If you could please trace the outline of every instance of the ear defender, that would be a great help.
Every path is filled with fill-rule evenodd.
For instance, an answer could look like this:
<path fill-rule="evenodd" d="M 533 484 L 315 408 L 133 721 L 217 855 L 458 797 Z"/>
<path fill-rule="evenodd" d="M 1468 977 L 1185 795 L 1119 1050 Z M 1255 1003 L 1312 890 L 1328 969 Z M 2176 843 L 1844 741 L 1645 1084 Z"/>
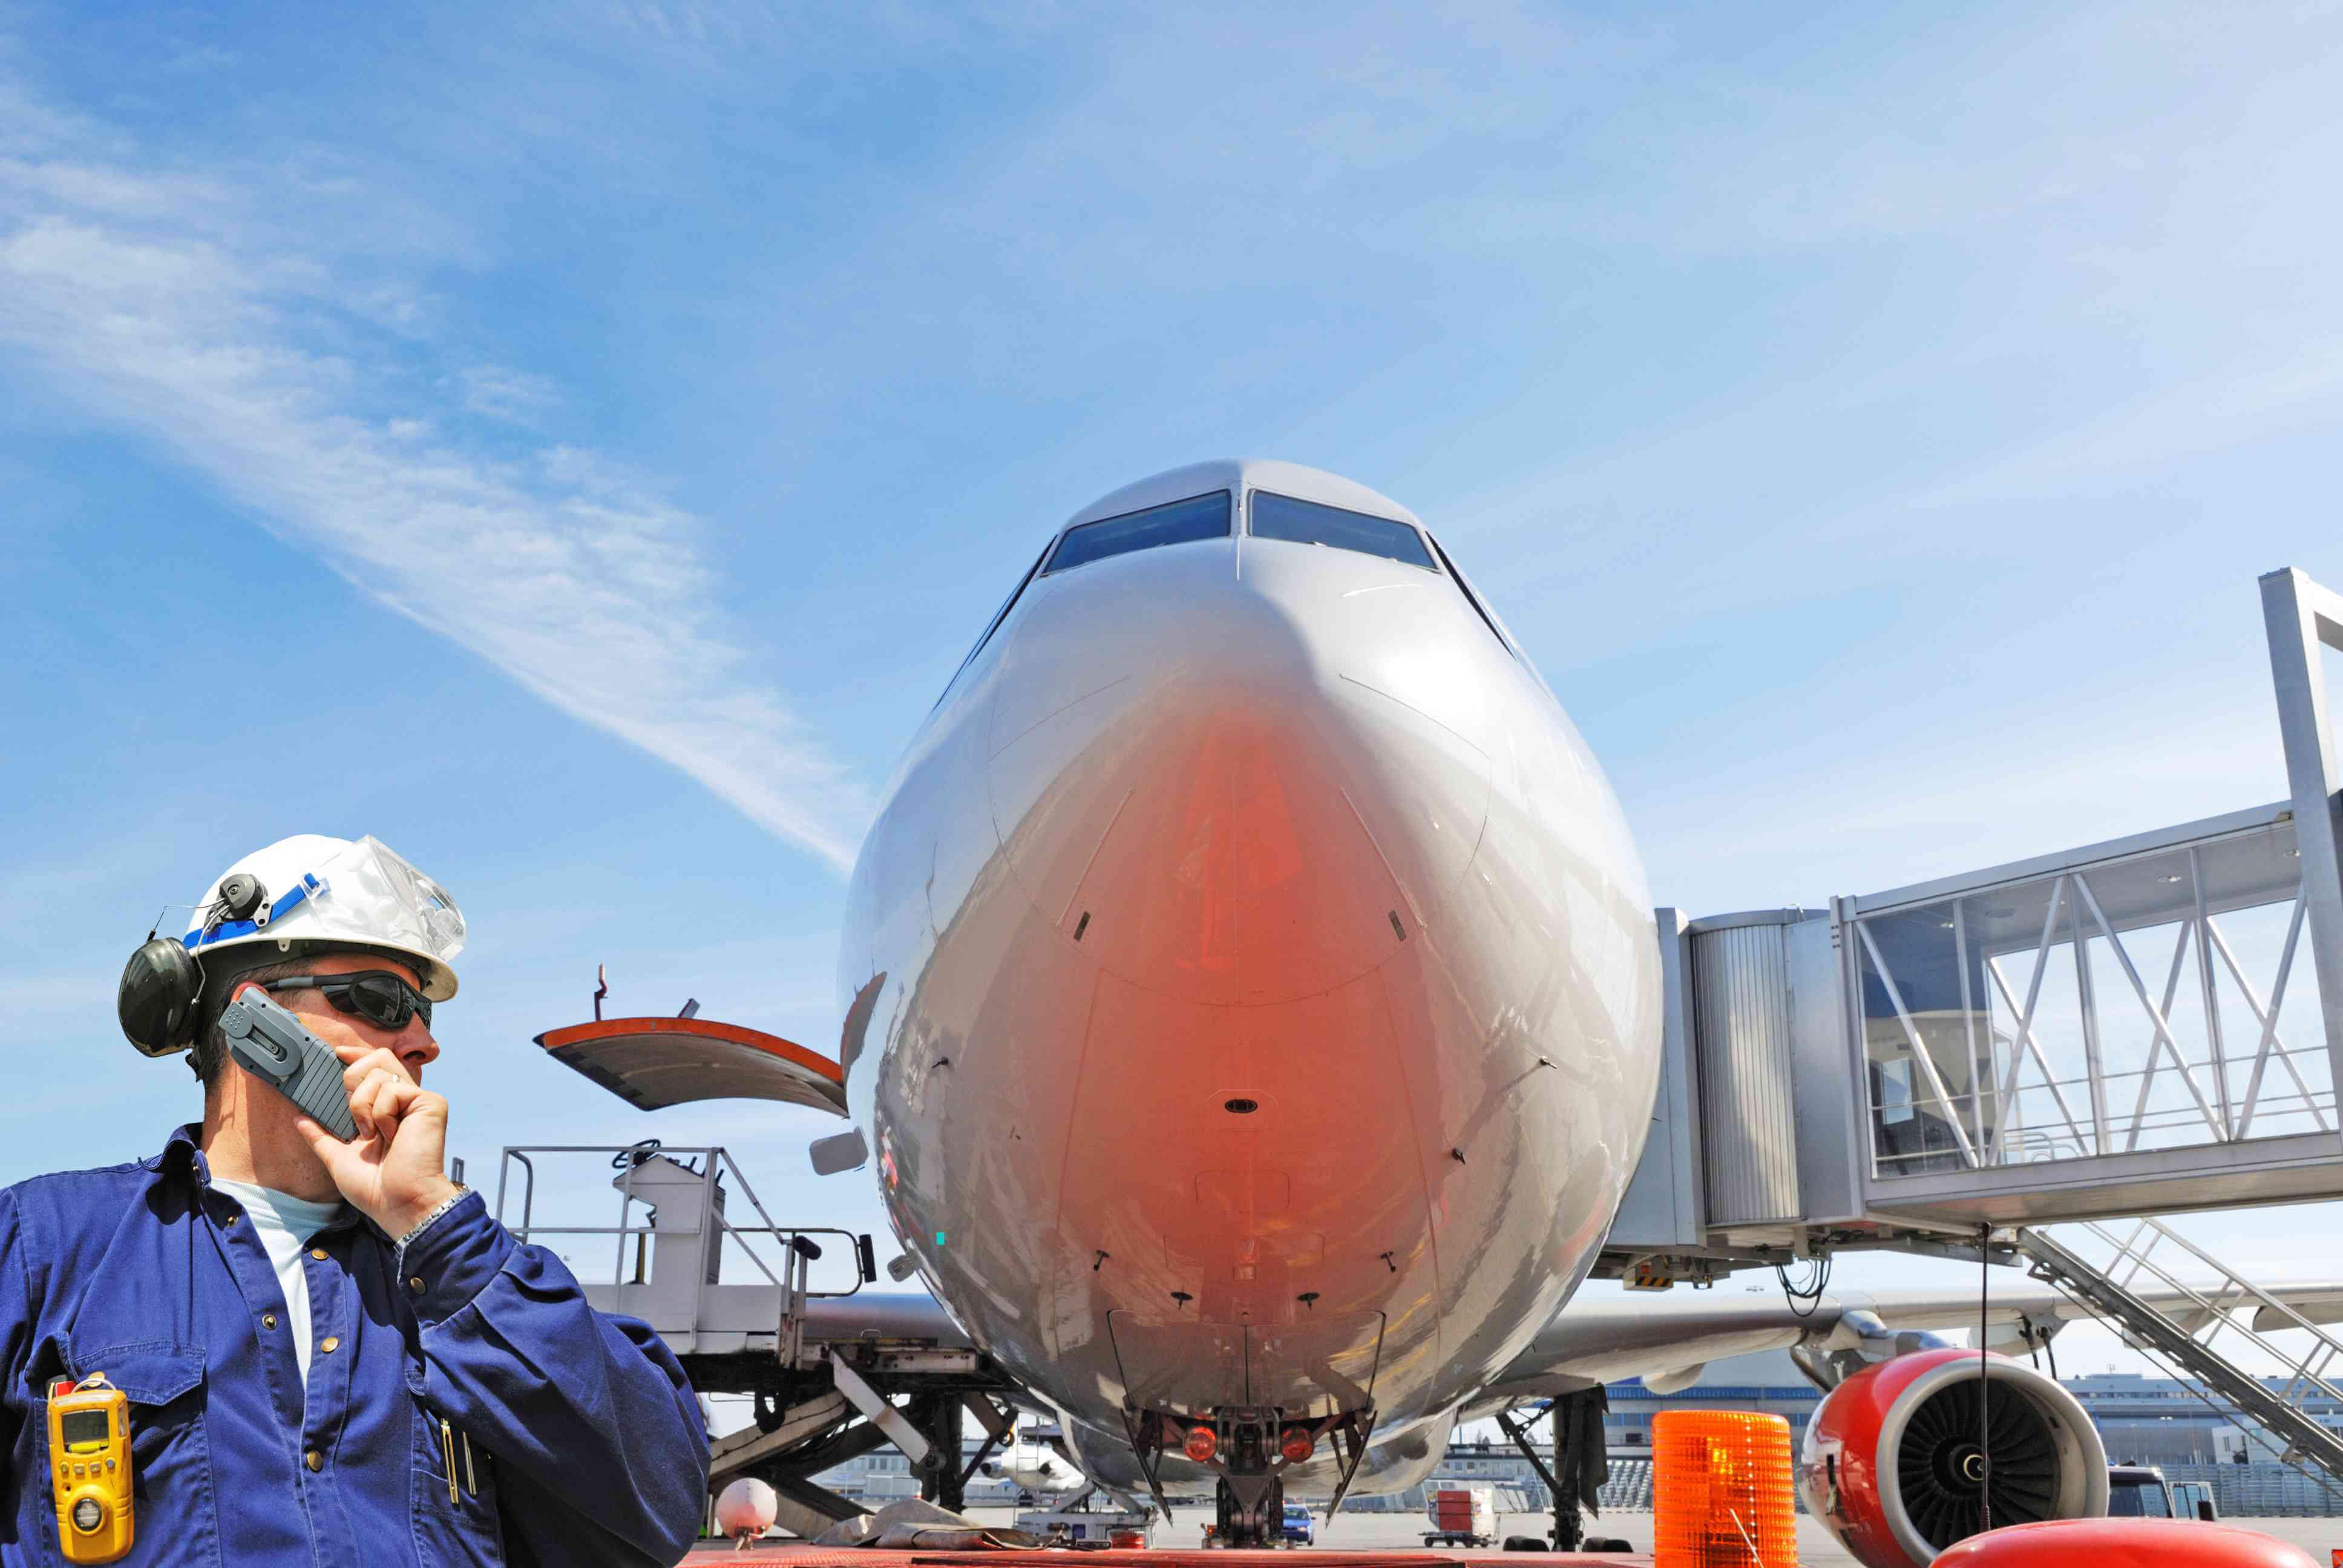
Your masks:
<path fill-rule="evenodd" d="M 183 942 L 174 937 L 150 938 L 131 955 L 124 970 L 117 991 L 117 1018 L 128 1041 L 146 1057 L 164 1057 L 184 1050 L 192 1046 L 195 1006 L 202 989 L 202 971 Z"/>
<path fill-rule="evenodd" d="M 194 1044 L 194 1011 L 203 988 L 203 973 L 185 942 L 150 931 L 149 937 L 127 960 L 117 989 L 117 1019 L 129 1042 L 144 1055 L 156 1059 L 186 1050 Z M 254 875 L 239 872 L 223 879 L 216 890 L 201 929 L 207 935 L 226 920 L 256 919 L 268 895 L 266 885 Z"/>

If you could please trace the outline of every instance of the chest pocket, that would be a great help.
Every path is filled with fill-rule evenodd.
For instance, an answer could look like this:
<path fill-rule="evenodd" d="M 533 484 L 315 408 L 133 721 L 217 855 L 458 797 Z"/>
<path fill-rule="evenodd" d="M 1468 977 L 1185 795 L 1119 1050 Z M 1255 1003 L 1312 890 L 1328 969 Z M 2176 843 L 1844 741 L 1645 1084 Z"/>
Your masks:
<path fill-rule="evenodd" d="M 133 1465 L 134 1543 L 125 1564 L 212 1565 L 221 1562 L 210 1461 L 204 1421 L 205 1354 L 201 1349 L 150 1340 L 91 1351 L 73 1346 L 68 1371 L 77 1381 L 101 1372 L 128 1400 Z"/>
<path fill-rule="evenodd" d="M 500 1516 L 497 1502 L 495 1463 L 485 1450 L 450 1420 L 417 1400 L 415 1407 L 417 1426 L 411 1477 L 413 1525 L 418 1563 L 425 1565 L 458 1564 L 470 1568 L 501 1568 L 503 1558 Z"/>

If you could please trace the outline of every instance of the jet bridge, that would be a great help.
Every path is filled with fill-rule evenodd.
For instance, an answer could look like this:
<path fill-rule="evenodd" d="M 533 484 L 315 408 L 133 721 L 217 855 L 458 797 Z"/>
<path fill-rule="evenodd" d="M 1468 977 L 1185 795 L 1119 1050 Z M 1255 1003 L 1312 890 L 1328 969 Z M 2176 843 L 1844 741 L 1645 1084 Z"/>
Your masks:
<path fill-rule="evenodd" d="M 1878 1247 L 2016 1264 L 2120 1328 L 2130 1345 L 2263 1426 L 2290 1460 L 2343 1480 L 2343 1442 L 2293 1407 L 2303 1390 L 2332 1393 L 2343 1343 L 2149 1216 L 2343 1198 L 2343 767 L 2329 719 L 2324 649 L 2343 649 L 2343 598 L 2290 569 L 2259 579 L 2288 798 L 2223 815 L 1825 904 L 1691 919 L 1674 908 L 1656 911 L 1665 986 L 1664 1069 L 1649 1142 L 1597 1269 L 1643 1289 L 1707 1283 L 1735 1269 Z M 2142 1282 L 2188 1296 L 2192 1309 L 2160 1312 L 2137 1292 Z M 2247 1374 L 2238 1354 L 2287 1368 L 2278 1380 Z"/>
<path fill-rule="evenodd" d="M 1604 1254 L 1604 1271 L 1654 1285 L 1850 1246 L 1928 1250 L 2010 1227 L 2343 1197 L 2343 1145 L 2335 1095 L 2343 1052 L 2343 864 L 2338 857 L 2338 758 L 2329 723 L 2321 649 L 2343 647 L 2343 599 L 2294 570 L 2260 580 L 2290 796 L 2268 805 L 1825 904 L 1695 919 L 1658 910 L 1666 987 L 1665 1070 L 1650 1141 Z"/>

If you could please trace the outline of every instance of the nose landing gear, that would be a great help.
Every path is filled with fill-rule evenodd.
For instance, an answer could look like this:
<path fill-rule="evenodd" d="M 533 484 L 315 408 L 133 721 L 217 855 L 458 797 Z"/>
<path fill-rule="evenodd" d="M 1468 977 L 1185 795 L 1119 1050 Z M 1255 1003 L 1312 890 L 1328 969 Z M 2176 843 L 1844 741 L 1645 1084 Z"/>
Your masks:
<path fill-rule="evenodd" d="M 1276 1407 L 1221 1407 L 1202 1418 L 1139 1411 L 1130 1417 L 1134 1451 L 1167 1520 L 1170 1513 L 1160 1478 L 1161 1459 L 1170 1452 L 1217 1473 L 1216 1523 L 1209 1543 L 1227 1547 L 1276 1546 L 1283 1539 L 1284 1472 L 1293 1464 L 1307 1462 L 1330 1435 L 1340 1470 L 1330 1508 L 1338 1506 L 1358 1472 L 1375 1415 L 1372 1409 L 1313 1419 L 1291 1419 Z"/>
<path fill-rule="evenodd" d="M 1272 1473 L 1237 1474 L 1222 1475 L 1216 1488 L 1216 1543 L 1230 1546 L 1265 1546 L 1277 1544 L 1282 1535 L 1283 1493 L 1282 1480 Z"/>

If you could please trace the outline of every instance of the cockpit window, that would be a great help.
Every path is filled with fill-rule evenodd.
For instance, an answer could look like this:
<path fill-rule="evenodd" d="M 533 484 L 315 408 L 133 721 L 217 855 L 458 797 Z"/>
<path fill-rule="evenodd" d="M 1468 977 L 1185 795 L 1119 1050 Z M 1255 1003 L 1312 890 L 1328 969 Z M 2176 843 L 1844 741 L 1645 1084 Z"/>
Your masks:
<path fill-rule="evenodd" d="M 1321 545 L 1379 556 L 1431 570 L 1438 570 L 1419 530 L 1408 523 L 1257 490 L 1251 494 L 1251 531 L 1254 537 Z"/>
<path fill-rule="evenodd" d="M 1434 540 L 1433 545 L 1449 575 L 1467 602 L 1503 647 L 1519 660 L 1519 655 L 1498 628 L 1494 620 L 1482 605 L 1443 548 Z"/>
<path fill-rule="evenodd" d="M 1230 491 L 1222 490 L 1070 528 L 1049 559 L 1044 575 L 1051 575 L 1105 558 L 1162 546 L 1229 537 L 1231 530 L 1232 504 Z"/>
<path fill-rule="evenodd" d="M 1001 605 L 946 687 L 944 695 L 948 695 L 952 687 L 990 641 L 1039 570 L 1042 560 L 1047 555 L 1046 548 L 1043 557 L 1039 557 Z"/>

